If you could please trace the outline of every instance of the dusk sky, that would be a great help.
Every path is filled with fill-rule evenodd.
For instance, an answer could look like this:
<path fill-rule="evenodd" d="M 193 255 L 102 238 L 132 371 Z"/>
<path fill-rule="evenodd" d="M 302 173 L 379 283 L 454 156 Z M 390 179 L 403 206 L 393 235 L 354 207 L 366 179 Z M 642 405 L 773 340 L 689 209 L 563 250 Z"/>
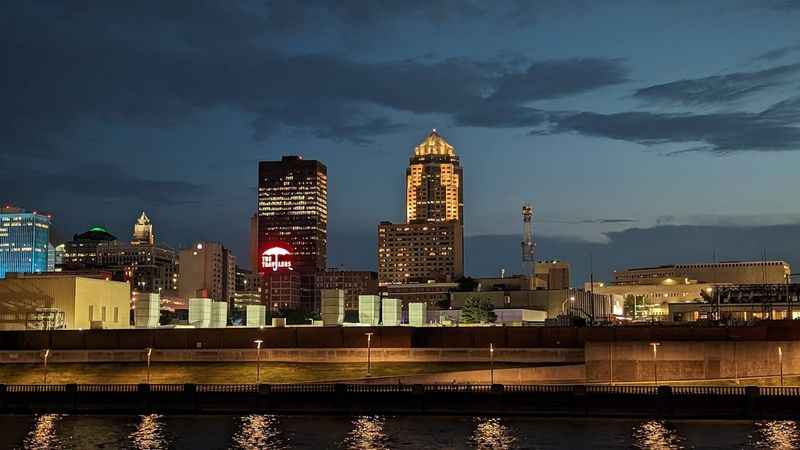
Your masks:
<path fill-rule="evenodd" d="M 159 239 L 177 247 L 199 239 L 221 241 L 246 264 L 249 218 L 256 208 L 257 162 L 295 153 L 327 164 L 329 177 L 329 264 L 375 271 L 377 222 L 403 220 L 404 172 L 414 146 L 434 127 L 455 147 L 464 168 L 466 267 L 472 275 L 488 275 L 503 267 L 518 272 L 521 203 L 532 201 L 539 257 L 574 260 L 576 282 L 584 279 L 589 252 L 601 277 L 625 266 L 710 260 L 714 254 L 727 259 L 769 258 L 793 260 L 800 247 L 800 202 L 796 193 L 800 159 L 800 0 L 651 0 L 462 2 L 449 0 L 218 2 L 188 1 L 83 1 L 8 1 L 0 9 L 4 80 L 0 86 L 0 201 L 52 213 L 57 228 L 65 238 L 98 224 L 127 240 L 140 210 L 149 213 Z"/>

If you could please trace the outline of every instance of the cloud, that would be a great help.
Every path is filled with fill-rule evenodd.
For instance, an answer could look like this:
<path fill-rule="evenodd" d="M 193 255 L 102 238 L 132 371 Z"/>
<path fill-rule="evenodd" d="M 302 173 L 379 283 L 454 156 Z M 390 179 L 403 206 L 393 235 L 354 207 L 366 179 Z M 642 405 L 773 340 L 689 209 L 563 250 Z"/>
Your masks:
<path fill-rule="evenodd" d="M 549 116 L 550 125 L 543 133 L 575 132 L 587 136 L 601 137 L 639 143 L 644 145 L 681 144 L 690 145 L 683 151 L 705 151 L 718 154 L 746 151 L 787 151 L 800 149 L 800 129 L 797 125 L 800 117 L 800 98 L 793 98 L 776 104 L 760 113 L 745 113 L 741 112 L 698 114 L 685 114 L 642 112 L 627 112 L 608 114 L 586 112 L 553 114 Z"/>
<path fill-rule="evenodd" d="M 624 218 L 595 218 L 591 219 L 569 220 L 550 220 L 546 219 L 538 220 L 538 222 L 545 223 L 574 224 L 608 224 L 631 223 L 635 223 L 640 221 L 638 219 Z"/>
<path fill-rule="evenodd" d="M 797 81 L 793 77 L 800 73 L 800 63 L 795 63 L 770 68 L 753 72 L 739 72 L 730 74 L 693 79 L 686 79 L 648 87 L 637 90 L 634 95 L 635 98 L 655 103 L 668 103 L 690 105 L 722 104 L 732 102 L 773 87 L 782 85 L 791 81 Z"/>
<path fill-rule="evenodd" d="M 524 72 L 503 75 L 498 81 L 496 89 L 490 97 L 491 100 L 509 103 L 516 103 L 536 100 L 556 98 L 585 92 L 604 87 L 627 82 L 629 71 L 619 59 L 583 58 L 577 59 L 551 60 L 532 63 Z"/>
<path fill-rule="evenodd" d="M 766 61 L 770 62 L 781 59 L 792 53 L 800 51 L 800 43 L 795 44 L 778 48 L 765 52 L 753 58 L 753 61 Z"/>
<path fill-rule="evenodd" d="M 107 163 L 88 163 L 52 172 L 46 172 L 35 168 L 7 167 L 0 169 L 0 174 L 9 187 L 4 194 L 16 201 L 42 202 L 50 199 L 32 199 L 31 196 L 66 196 L 83 202 L 95 200 L 109 201 L 119 199 L 132 199 L 151 205 L 173 205 L 191 203 L 196 203 L 209 192 L 205 186 L 178 180 L 161 180 L 141 177 L 132 172 Z"/>
<path fill-rule="evenodd" d="M 306 133 L 319 138 L 364 145 L 380 135 L 397 132 L 405 126 L 392 117 L 393 112 L 448 115 L 458 124 L 495 127 L 529 126 L 541 123 L 543 114 L 523 104 L 527 100 L 568 96 L 622 82 L 628 72 L 620 60 L 594 58 L 541 61 L 461 58 L 360 61 L 337 54 L 289 53 L 264 45 L 262 39 L 273 32 L 274 8 L 287 8 L 282 14 L 294 14 L 287 5 L 276 1 L 267 5 L 244 3 L 225 6 L 217 2 L 116 3 L 88 1 L 68 5 L 46 2 L 15 3 L 9 6 L 12 22 L 0 34 L 7 44 L 2 51 L 11 69 L 0 89 L 0 147 L 28 157 L 52 157 L 58 153 L 58 146 L 86 120 L 112 125 L 165 128 L 175 127 L 200 112 L 216 108 L 231 108 L 252 117 L 253 137 L 262 140 L 282 131 Z M 378 8 L 358 2 L 306 6 L 303 15 L 319 9 L 358 21 L 356 4 L 392 15 L 392 6 Z M 405 7 L 428 14 L 429 2 L 396 3 L 397 14 L 405 14 Z M 448 2 L 441 2 L 444 12 L 449 11 Z"/>

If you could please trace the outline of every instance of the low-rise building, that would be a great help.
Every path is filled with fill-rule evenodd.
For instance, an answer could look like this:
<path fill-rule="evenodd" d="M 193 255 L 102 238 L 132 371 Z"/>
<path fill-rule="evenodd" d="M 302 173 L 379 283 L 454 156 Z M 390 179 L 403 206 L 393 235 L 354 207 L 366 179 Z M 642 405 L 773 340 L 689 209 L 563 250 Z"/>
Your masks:
<path fill-rule="evenodd" d="M 344 309 L 350 311 L 356 311 L 359 306 L 358 295 L 375 295 L 379 293 L 377 272 L 369 271 L 342 270 L 331 268 L 317 273 L 315 278 L 316 294 L 318 297 L 323 289 L 340 289 L 344 291 Z"/>
<path fill-rule="evenodd" d="M 0 280 L 0 330 L 119 328 L 130 328 L 130 288 L 128 283 L 101 279 L 96 279 L 67 275 L 56 276 L 52 275 L 44 276 L 32 275 L 28 276 L 15 276 Z"/>
<path fill-rule="evenodd" d="M 694 282 L 701 283 L 761 284 L 784 283 L 791 272 L 789 264 L 784 261 L 773 260 L 769 261 L 735 261 L 704 263 L 663 265 L 654 267 L 632 268 L 614 273 L 614 285 L 646 284 L 677 284 Z"/>

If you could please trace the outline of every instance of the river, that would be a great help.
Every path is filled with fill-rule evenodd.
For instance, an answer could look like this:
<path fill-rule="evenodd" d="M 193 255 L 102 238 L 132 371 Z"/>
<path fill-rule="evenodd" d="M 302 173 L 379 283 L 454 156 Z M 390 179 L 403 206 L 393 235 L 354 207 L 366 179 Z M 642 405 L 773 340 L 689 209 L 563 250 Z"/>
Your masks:
<path fill-rule="evenodd" d="M 201 416 L 175 415 L 114 416 L 110 415 L 54 415 L 0 415 L 0 448 L 41 449 L 280 449 L 300 448 L 317 449 L 497 449 L 518 448 L 551 449 L 559 448 L 578 449 L 630 448 L 649 449 L 718 448 L 754 448 L 787 449 L 800 447 L 800 427 L 795 421 L 678 421 L 603 419 L 550 419 L 518 417 L 388 416 L 345 416 L 205 415 Z"/>

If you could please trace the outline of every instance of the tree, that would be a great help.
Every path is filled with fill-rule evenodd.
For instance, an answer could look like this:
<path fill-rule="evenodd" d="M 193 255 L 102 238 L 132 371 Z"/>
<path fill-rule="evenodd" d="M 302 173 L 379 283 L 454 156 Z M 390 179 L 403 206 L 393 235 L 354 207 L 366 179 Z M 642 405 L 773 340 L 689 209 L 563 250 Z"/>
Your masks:
<path fill-rule="evenodd" d="M 457 292 L 470 292 L 475 291 L 478 285 L 477 281 L 470 277 L 462 277 L 457 280 L 458 286 L 454 290 Z"/>
<path fill-rule="evenodd" d="M 286 319 L 286 325 L 294 325 L 309 324 L 311 320 L 320 320 L 320 316 L 318 313 L 310 312 L 300 308 L 296 309 L 281 309 L 272 317 L 281 317 Z"/>
<path fill-rule="evenodd" d="M 473 297 L 467 300 L 464 304 L 461 310 L 461 322 L 466 323 L 492 323 L 496 321 L 497 316 L 494 312 L 494 305 L 489 299 L 481 299 Z"/>

